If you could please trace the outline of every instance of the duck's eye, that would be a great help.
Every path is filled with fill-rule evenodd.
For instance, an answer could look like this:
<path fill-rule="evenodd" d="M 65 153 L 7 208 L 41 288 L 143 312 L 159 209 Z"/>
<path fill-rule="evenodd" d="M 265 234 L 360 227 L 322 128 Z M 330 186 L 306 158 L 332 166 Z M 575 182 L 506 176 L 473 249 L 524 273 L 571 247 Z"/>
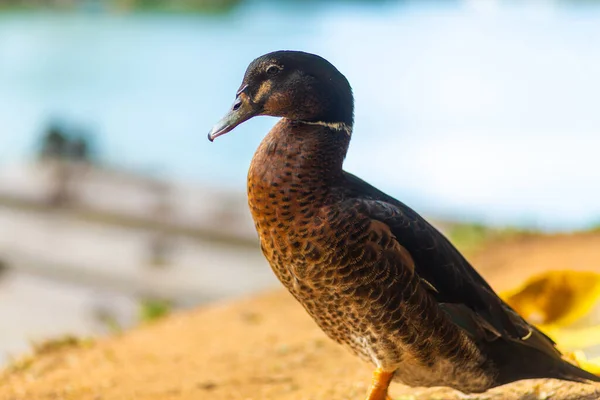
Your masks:
<path fill-rule="evenodd" d="M 280 70 L 280 68 L 279 67 L 275 65 L 271 65 L 266 69 L 266 73 L 271 76 L 276 75 Z"/>

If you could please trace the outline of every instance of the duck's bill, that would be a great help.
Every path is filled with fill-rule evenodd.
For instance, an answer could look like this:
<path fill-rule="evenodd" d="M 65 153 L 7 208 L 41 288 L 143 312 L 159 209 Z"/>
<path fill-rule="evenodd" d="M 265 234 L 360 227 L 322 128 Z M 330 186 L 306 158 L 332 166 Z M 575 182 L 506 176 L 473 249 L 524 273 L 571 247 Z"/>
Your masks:
<path fill-rule="evenodd" d="M 217 137 L 226 134 L 242 123 L 257 115 L 259 112 L 246 98 L 238 97 L 232 108 L 211 130 L 208 135 L 208 139 L 212 142 Z"/>

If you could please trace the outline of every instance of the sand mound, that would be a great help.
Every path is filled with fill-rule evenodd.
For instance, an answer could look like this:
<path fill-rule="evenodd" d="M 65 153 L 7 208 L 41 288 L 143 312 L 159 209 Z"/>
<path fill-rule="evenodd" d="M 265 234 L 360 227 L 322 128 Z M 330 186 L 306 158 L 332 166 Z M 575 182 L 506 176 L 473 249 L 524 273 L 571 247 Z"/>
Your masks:
<path fill-rule="evenodd" d="M 68 341 L 60 345 L 48 347 L 31 359 L 18 363 L 0 375 L 0 400 L 76 399 L 81 400 L 148 400 L 161 399 L 262 400 L 363 399 L 373 367 L 362 362 L 328 339 L 287 292 L 278 291 L 178 314 L 156 323 L 140 327 L 124 334 L 91 342 Z M 541 265 L 547 268 L 570 268 L 562 257 L 554 254 L 557 249 L 563 254 L 588 252 L 586 262 L 600 266 L 600 235 L 582 235 L 579 241 L 570 237 L 526 239 L 530 242 L 506 243 L 490 248 L 473 258 L 482 264 L 484 274 L 503 276 L 513 279 L 512 271 L 534 261 L 532 273 Z M 536 399 L 600 399 L 600 385 L 588 385 L 549 380 L 521 381 L 486 393 L 467 397 L 446 389 L 411 389 L 394 383 L 390 391 L 394 399 Z M 502 263 L 511 269 L 497 275 L 498 262 L 507 256 L 523 254 L 520 260 Z"/>

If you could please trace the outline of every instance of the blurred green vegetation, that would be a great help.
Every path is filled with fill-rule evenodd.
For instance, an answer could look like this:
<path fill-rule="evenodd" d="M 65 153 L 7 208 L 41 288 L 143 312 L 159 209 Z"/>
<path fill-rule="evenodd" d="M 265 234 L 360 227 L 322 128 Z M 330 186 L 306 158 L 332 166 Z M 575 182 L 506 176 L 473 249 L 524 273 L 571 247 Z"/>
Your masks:
<path fill-rule="evenodd" d="M 595 223 L 594 223 L 590 225 L 589 229 L 587 229 L 587 231 L 595 233 L 600 233 L 600 221 Z"/>
<path fill-rule="evenodd" d="M 152 298 L 148 298 L 141 301 L 139 307 L 139 317 L 142 322 L 151 322 L 162 318 L 170 314 L 173 308 L 173 305 L 171 301 L 163 299 Z"/>
<path fill-rule="evenodd" d="M 112 0 L 113 7 L 126 10 L 135 9 L 161 11 L 178 11 L 182 12 L 189 11 L 212 12 L 225 12 L 230 10 L 241 3 L 242 0 L 161 0 Z"/>
<path fill-rule="evenodd" d="M 37 342 L 31 342 L 32 350 L 33 350 L 31 354 L 12 360 L 4 371 L 11 372 L 24 371 L 29 369 L 37 356 L 51 354 L 66 348 L 87 348 L 92 347 L 95 343 L 94 339 L 90 338 L 82 338 L 67 334 L 66 335 Z"/>
<path fill-rule="evenodd" d="M 94 340 L 89 338 L 82 338 L 71 335 L 65 335 L 60 337 L 32 343 L 33 350 L 36 355 L 53 353 L 61 349 L 71 347 L 89 347 L 94 344 Z"/>
<path fill-rule="evenodd" d="M 48 126 L 46 130 L 39 140 L 38 158 L 43 159 L 59 159 L 86 163 L 90 163 L 94 162 L 97 153 L 92 135 L 88 132 L 81 129 L 75 130 L 57 123 L 53 123 Z"/>
<path fill-rule="evenodd" d="M 242 2 L 242 0 L 109 0 L 105 1 L 95 0 L 0 0 L 0 9 L 49 9 L 68 10 L 107 11 L 112 10 L 121 11 L 136 10 L 190 12 L 224 12 L 230 10 Z"/>
<path fill-rule="evenodd" d="M 459 223 L 452 224 L 446 232 L 449 239 L 457 248 L 467 256 L 476 252 L 492 241 L 504 240 L 518 236 L 525 236 L 537 234 L 538 231 L 521 229 L 513 227 L 504 227 L 500 228 L 487 226 L 476 223 Z"/>

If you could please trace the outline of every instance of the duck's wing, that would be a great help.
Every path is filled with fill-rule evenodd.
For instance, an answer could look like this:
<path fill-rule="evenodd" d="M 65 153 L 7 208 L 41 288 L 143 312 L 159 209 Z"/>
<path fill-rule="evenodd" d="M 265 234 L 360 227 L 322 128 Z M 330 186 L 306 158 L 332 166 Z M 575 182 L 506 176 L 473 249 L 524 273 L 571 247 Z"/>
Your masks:
<path fill-rule="evenodd" d="M 505 303 L 501 300 L 489 285 L 450 242 L 446 237 L 413 210 L 351 174 L 347 174 L 345 186 L 349 196 L 358 208 L 372 219 L 386 224 L 396 239 L 410 254 L 414 262 L 416 272 L 437 302 L 454 323 L 478 339 L 493 340 L 500 337 L 513 341 L 521 342 L 553 356 L 559 356 L 553 341 L 534 327 L 530 325 Z"/>

